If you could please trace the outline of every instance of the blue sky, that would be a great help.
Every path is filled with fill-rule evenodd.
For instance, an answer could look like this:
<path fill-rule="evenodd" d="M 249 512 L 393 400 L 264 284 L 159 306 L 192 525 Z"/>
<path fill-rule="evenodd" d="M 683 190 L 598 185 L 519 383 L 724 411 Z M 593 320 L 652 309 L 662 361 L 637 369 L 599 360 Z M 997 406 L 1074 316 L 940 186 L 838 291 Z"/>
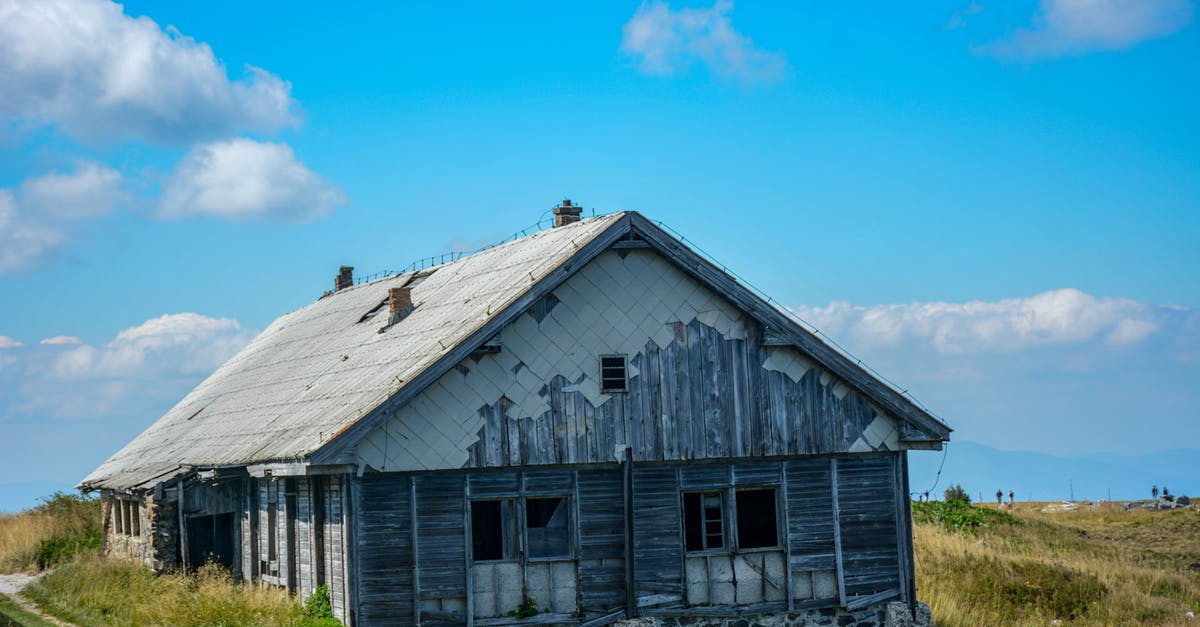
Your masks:
<path fill-rule="evenodd" d="M 1200 40 L 1193 0 L 1069 0 L 901 3 L 679 3 L 357 5 L 133 2 L 0 0 L 0 425 L 0 509 L 18 507 L 47 486 L 69 486 L 159 415 L 272 319 L 321 295 L 342 263 L 364 274 L 402 268 L 416 258 L 486 244 L 535 223 L 564 196 L 600 213 L 634 208 L 668 224 L 918 396 L 957 429 L 956 437 L 1003 449 L 1075 454 L 1195 447 L 1200 374 Z M 27 464 L 47 461 L 54 469 L 32 475 Z"/>

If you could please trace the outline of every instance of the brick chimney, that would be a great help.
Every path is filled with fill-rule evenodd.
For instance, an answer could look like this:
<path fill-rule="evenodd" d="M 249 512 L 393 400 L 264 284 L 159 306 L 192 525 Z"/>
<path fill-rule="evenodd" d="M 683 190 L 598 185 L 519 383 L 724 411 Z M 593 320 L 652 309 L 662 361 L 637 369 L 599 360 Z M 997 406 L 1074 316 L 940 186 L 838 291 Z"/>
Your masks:
<path fill-rule="evenodd" d="M 555 228 L 580 221 L 582 207 L 575 205 L 568 199 L 564 199 L 560 205 L 552 209 L 555 216 Z"/>
<path fill-rule="evenodd" d="M 353 286 L 353 267 L 349 266 L 340 266 L 339 273 L 335 278 L 335 291 L 336 291 Z"/>
<path fill-rule="evenodd" d="M 402 319 L 410 313 L 414 307 L 412 300 L 411 291 L 411 287 L 396 287 L 389 289 L 388 293 L 389 313 L 389 324 L 394 324 Z"/>

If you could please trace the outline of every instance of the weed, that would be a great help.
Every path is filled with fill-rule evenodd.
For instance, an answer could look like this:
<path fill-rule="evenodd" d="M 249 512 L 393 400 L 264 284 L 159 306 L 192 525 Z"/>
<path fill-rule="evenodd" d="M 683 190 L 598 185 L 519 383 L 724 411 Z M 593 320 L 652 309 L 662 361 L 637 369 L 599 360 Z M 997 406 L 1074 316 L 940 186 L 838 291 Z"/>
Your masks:
<path fill-rule="evenodd" d="M 539 612 L 535 597 L 529 594 L 522 602 L 517 609 L 510 611 L 509 614 L 512 618 L 522 619 L 536 616 Z"/>

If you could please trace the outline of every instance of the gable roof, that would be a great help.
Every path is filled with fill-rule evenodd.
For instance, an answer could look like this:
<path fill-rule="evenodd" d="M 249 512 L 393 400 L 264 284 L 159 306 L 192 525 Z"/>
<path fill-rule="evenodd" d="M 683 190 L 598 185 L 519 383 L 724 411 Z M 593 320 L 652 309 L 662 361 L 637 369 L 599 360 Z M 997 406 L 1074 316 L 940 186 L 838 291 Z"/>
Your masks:
<path fill-rule="evenodd" d="M 614 245 L 651 246 L 695 278 L 715 290 L 765 324 L 774 336 L 796 346 L 885 409 L 916 427 L 924 439 L 947 440 L 950 428 L 816 337 L 636 212 L 618 213 L 544 231 L 430 269 L 403 274 L 340 290 L 278 319 L 149 428 L 81 481 L 81 488 L 132 488 L 163 480 L 192 467 L 218 467 L 305 460 L 318 464 L 350 463 L 352 446 L 394 411 L 483 344 L 518 315 L 592 259 Z M 408 285 L 416 307 L 407 317 L 386 329 L 388 289 Z M 382 314 L 369 316 L 382 305 Z"/>

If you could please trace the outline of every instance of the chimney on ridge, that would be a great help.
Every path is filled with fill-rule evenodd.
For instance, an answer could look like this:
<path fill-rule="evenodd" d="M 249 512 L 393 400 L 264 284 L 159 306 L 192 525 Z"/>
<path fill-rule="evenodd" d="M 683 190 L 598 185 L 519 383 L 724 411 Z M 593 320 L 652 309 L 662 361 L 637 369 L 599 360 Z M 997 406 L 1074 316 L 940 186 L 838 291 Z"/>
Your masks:
<path fill-rule="evenodd" d="M 555 216 L 555 227 L 559 227 L 580 221 L 582 207 L 575 205 L 568 199 L 564 199 L 560 205 L 552 209 Z"/>
<path fill-rule="evenodd" d="M 396 287 L 389 289 L 388 293 L 389 311 L 389 318 L 391 323 L 395 323 L 413 309 L 411 291 L 411 287 Z"/>
<path fill-rule="evenodd" d="M 339 291 L 345 288 L 351 287 L 353 284 L 353 267 L 349 266 L 340 266 L 339 273 L 335 278 L 335 291 Z"/>

